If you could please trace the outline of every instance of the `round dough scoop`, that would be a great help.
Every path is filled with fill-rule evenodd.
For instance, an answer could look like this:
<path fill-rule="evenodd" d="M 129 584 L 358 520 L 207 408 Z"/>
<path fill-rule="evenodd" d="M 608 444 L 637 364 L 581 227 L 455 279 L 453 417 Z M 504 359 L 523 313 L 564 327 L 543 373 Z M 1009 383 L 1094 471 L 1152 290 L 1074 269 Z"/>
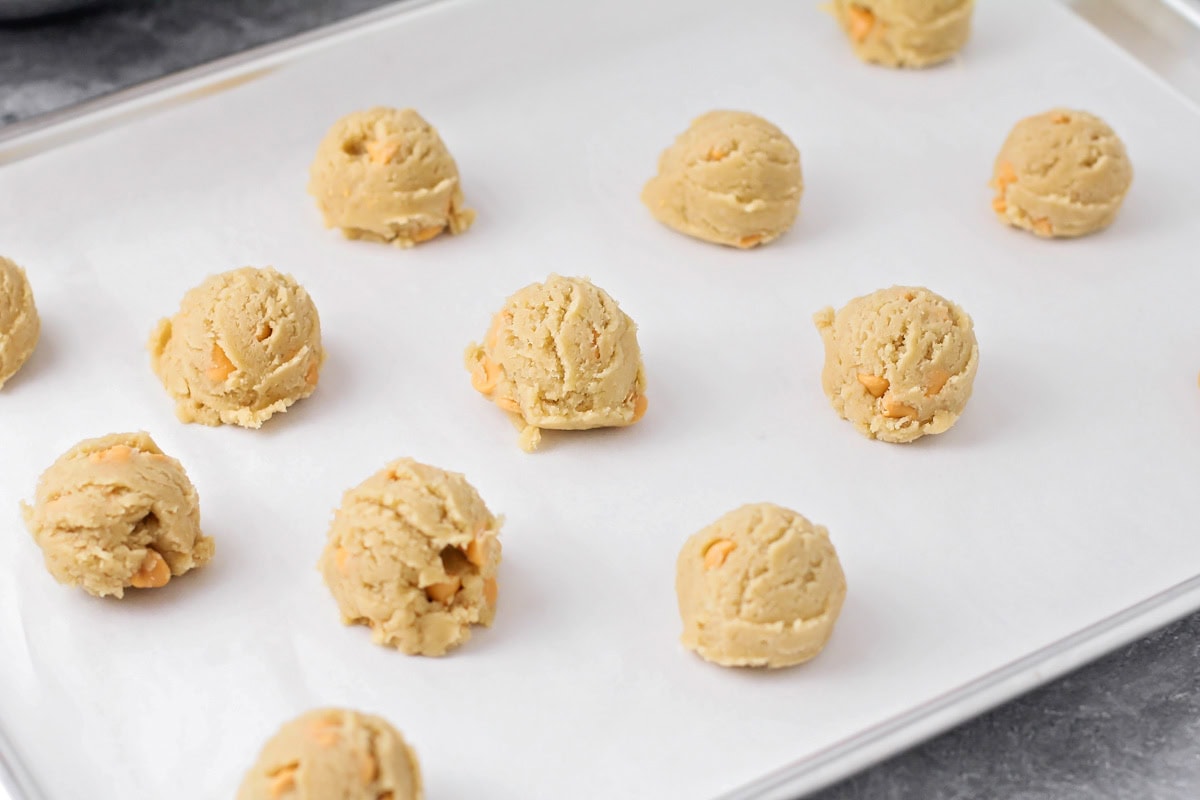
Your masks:
<path fill-rule="evenodd" d="M 497 599 L 496 575 L 502 554 L 498 536 L 502 520 L 492 515 L 476 491 L 463 476 L 405 458 L 394 461 L 345 494 L 340 508 L 336 511 L 319 567 L 346 623 L 369 625 L 374 642 L 414 655 L 440 656 L 469 640 L 471 625 L 492 625 Z"/>
<path fill-rule="evenodd" d="M 26 524 L 44 554 L 46 566 L 55 579 L 66 585 L 79 586 L 92 595 L 123 597 L 126 588 L 158 588 L 213 558 L 214 541 L 201 533 L 198 495 L 179 461 L 165 455 L 146 433 L 124 433 L 83 441 L 56 460 L 40 477 L 33 506 L 21 504 Z"/>
<path fill-rule="evenodd" d="M 247 267 L 212 276 L 185 294 L 176 316 L 158 322 L 148 344 L 154 371 L 176 403 L 176 415 L 182 421 L 216 426 L 225 423 L 254 428 L 315 391 L 324 357 L 319 316 L 310 296 L 292 277 L 268 268 Z"/>
<path fill-rule="evenodd" d="M 834 0 L 831 10 L 847 36 L 856 55 L 863 61 L 895 68 L 908 67 L 916 68 L 931 66 L 945 61 L 962 49 L 969 37 L 974 0 Z"/>
<path fill-rule="evenodd" d="M 1101 230 L 1113 222 L 1132 183 L 1133 171 L 1122 140 L 1103 120 L 1086 112 L 1067 109 L 1056 109 L 1018 121 L 1008 136 L 995 161 L 990 185 L 995 191 L 992 208 L 1003 223 L 1033 232 L 1038 237 L 1078 237 Z"/>
<path fill-rule="evenodd" d="M 584 278 L 567 278 L 552 274 L 544 283 L 534 283 L 513 294 L 495 316 L 482 346 L 473 342 L 466 350 L 465 361 L 474 388 L 506 412 L 521 431 L 520 446 L 532 453 L 540 442 L 542 429 L 579 430 L 632 425 L 641 419 L 647 408 L 644 372 L 635 324 L 610 295 Z"/>
<path fill-rule="evenodd" d="M 310 711 L 286 723 L 267 741 L 254 765 L 245 776 L 237 795 L 238 800 L 423 800 L 424 794 L 417 756 L 397 729 L 380 717 L 343 709 L 327 708 Z"/>
<path fill-rule="evenodd" d="M 641 198 L 656 220 L 682 233 L 706 241 L 746 249 L 773 241 L 791 227 L 798 214 L 803 185 L 799 150 L 777 126 L 754 114 L 735 111 L 711 111 L 695 119 L 691 124 L 659 158 L 658 174 L 645 185 Z"/>
<path fill-rule="evenodd" d="M 321 143 L 310 171 L 309 193 L 315 198 L 328 227 L 338 227 L 347 238 L 372 240 L 407 247 L 430 240 L 447 231 L 455 235 L 466 231 L 475 219 L 475 211 L 465 208 L 457 165 L 436 130 L 414 110 L 378 107 L 350 114 L 336 122 Z"/>
<path fill-rule="evenodd" d="M 827 307 L 813 317 L 823 340 L 826 354 L 821 383 L 835 410 L 868 437 L 894 443 L 908 443 L 924 435 L 943 433 L 957 421 L 970 397 L 978 364 L 978 347 L 970 317 L 957 305 L 925 288 L 897 286 L 853 299 L 837 312 Z"/>
<path fill-rule="evenodd" d="M 35 305 L 31 287 L 23 270 L 11 260 L 0 256 L 0 389 L 26 362 L 35 348 L 40 334 L 40 320 Z"/>
<path fill-rule="evenodd" d="M 723 666 L 780 668 L 800 664 L 813 658 L 823 649 L 832 634 L 846 594 L 846 583 L 838 557 L 825 528 L 815 525 L 796 512 L 771 503 L 757 503 L 734 510 L 686 540 L 677 560 L 676 592 L 683 625 L 682 643 L 706 660 Z"/>

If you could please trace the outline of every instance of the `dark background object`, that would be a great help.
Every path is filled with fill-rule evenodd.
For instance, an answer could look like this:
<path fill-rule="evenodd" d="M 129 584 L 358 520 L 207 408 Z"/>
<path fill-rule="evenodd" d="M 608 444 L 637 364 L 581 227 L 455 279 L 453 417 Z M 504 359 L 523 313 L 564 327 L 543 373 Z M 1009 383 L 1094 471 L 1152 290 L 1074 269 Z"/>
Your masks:
<path fill-rule="evenodd" d="M 814 796 L 816 800 L 970 800 L 989 798 L 1023 800 L 1196 800 L 1200 792 L 1200 613 L 1176 623 L 1093 664 Z M 387 4 L 382 0 L 75 0 L 0 0 L 0 20 L 19 6 L 88 5 L 85 11 L 0 26 L 0 125 L 11 123 L 339 20 Z"/>

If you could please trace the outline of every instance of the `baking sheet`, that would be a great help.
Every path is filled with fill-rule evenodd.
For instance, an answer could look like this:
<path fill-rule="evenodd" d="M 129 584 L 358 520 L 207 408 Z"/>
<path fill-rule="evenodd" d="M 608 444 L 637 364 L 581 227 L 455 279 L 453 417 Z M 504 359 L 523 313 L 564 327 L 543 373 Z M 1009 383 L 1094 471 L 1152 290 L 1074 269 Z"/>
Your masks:
<path fill-rule="evenodd" d="M 800 760 L 838 759 L 762 795 L 782 798 L 888 751 L 839 747 L 900 727 L 891 747 L 1010 694 L 1172 614 L 1196 607 L 1188 582 L 1200 569 L 1188 497 L 1200 471 L 1194 213 L 1200 206 L 1200 114 L 1064 9 L 1035 0 L 982 4 L 967 55 L 941 70 L 900 74 L 859 65 L 815 6 L 776 0 L 590 4 L 453 0 L 418 9 L 306 51 L 255 79 L 0 169 L 0 250 L 28 267 L 44 320 L 43 343 L 0 400 L 0 716 L 9 741 L 47 797 L 229 797 L 263 741 L 283 720 L 318 703 L 355 706 L 389 716 L 418 747 L 432 796 L 711 798 Z M 371 645 L 365 628 L 344 628 L 314 566 L 340 492 L 400 454 L 465 472 L 506 523 L 498 622 L 446 660 L 414 659 Z M 45 465 L 81 437 L 142 427 L 186 465 L 201 494 L 204 527 L 219 543 L 212 565 L 160 591 L 104 603 L 52 583 L 16 511 Z M 826 653 L 806 667 L 775 673 L 723 671 L 679 647 L 672 565 L 683 538 L 735 505 L 763 498 L 792 506 L 830 528 L 851 584 L 842 620 Z M 460 355 L 509 292 L 552 271 L 591 275 L 638 321 L 650 385 L 648 417 L 632 429 L 550 437 L 539 455 L 521 454 L 509 423 L 472 392 Z M 300 278 L 318 303 L 330 356 L 318 393 L 258 432 L 179 425 L 141 350 L 152 324 L 207 274 L 244 264 L 272 264 Z M 983 354 L 974 399 L 954 431 L 904 448 L 866 441 L 832 413 L 818 386 L 821 346 L 808 318 L 817 309 L 895 282 L 929 284 L 973 313 Z M 439 127 L 457 159 L 479 221 L 469 234 L 406 252 L 343 240 L 322 229 L 303 185 L 315 144 L 337 115 L 377 103 L 415 106 Z M 733 252 L 686 240 L 651 221 L 636 198 L 660 151 L 692 116 L 713 107 L 750 108 L 780 124 L 801 147 L 807 184 L 801 220 L 788 236 L 760 252 Z M 1060 103 L 1100 112 L 1127 141 L 1137 175 L 1126 209 L 1108 233 L 1076 242 L 1042 242 L 995 224 L 985 185 L 994 153 L 1015 119 Z M 1157 616 L 1128 610 L 1158 595 Z M 1049 647 L 1059 660 L 1024 659 Z"/>

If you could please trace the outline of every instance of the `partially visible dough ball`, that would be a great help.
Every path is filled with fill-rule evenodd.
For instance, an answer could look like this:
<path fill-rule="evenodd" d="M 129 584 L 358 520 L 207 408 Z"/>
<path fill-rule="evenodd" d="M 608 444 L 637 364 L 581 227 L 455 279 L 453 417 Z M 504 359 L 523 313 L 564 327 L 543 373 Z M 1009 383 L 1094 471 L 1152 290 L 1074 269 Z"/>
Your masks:
<path fill-rule="evenodd" d="M 492 625 L 497 599 L 496 575 L 502 554 L 498 536 L 502 520 L 492 515 L 476 491 L 463 476 L 405 458 L 393 462 L 345 494 L 335 516 L 319 566 L 347 624 L 365 624 L 371 628 L 374 642 L 412 654 L 439 656 L 469 640 L 471 625 Z"/>
<path fill-rule="evenodd" d="M 310 171 L 309 193 L 314 196 L 328 227 L 338 227 L 347 238 L 360 238 L 407 247 L 432 239 L 445 231 L 455 234 L 465 232 L 474 221 L 475 211 L 465 208 L 457 165 L 436 130 L 414 110 L 378 107 L 350 114 L 336 122 L 321 143 Z"/>
<path fill-rule="evenodd" d="M 1115 132 L 1100 118 L 1085 112 L 1067 109 L 1055 109 L 1019 121 L 1008 136 L 995 161 L 991 186 L 996 192 L 992 207 L 1002 222 L 1033 232 L 1040 237 L 1077 237 L 1103 229 L 1113 222 L 1131 185 L 1133 173 L 1124 145 Z"/>
<path fill-rule="evenodd" d="M 552 275 L 545 282 L 528 285 L 508 298 L 503 308 L 495 314 L 482 346 L 472 343 L 464 356 L 474 388 L 509 414 L 521 432 L 520 445 L 530 453 L 539 445 L 542 429 L 577 430 L 630 425 L 640 420 L 646 409 L 645 382 L 636 326 L 611 296 L 585 278 L 569 278 Z"/>
<path fill-rule="evenodd" d="M 186 293 L 174 318 L 160 320 L 149 341 L 153 369 L 176 402 L 176 414 L 181 421 L 208 425 L 231 424 L 257 429 L 275 413 L 283 412 L 295 402 L 314 393 L 324 358 L 318 312 L 309 295 L 292 277 L 268 268 L 247 267 L 212 276 Z"/>
<path fill-rule="evenodd" d="M 699 117 L 660 156 L 657 175 L 645 185 L 641 199 L 657 220 L 679 232 L 707 241 L 745 249 L 773 241 L 791 227 L 797 217 L 803 188 L 800 153 L 790 139 L 777 126 L 754 114 L 734 111 L 711 111 Z"/>
<path fill-rule="evenodd" d="M 0 389 L 23 366 L 33 352 L 40 334 L 40 320 L 35 305 L 31 287 L 23 270 L 9 259 L 0 256 Z"/>
<path fill-rule="evenodd" d="M 833 0 L 832 11 L 848 37 L 855 54 L 864 61 L 891 67 L 925 67 L 943 62 L 962 49 L 969 37 L 974 0 Z"/>
<path fill-rule="evenodd" d="M 214 541 L 201 533 L 198 495 L 180 463 L 164 454 L 146 433 L 125 433 L 82 441 L 55 461 L 40 477 L 33 506 L 22 504 L 26 525 L 44 554 L 46 566 L 58 582 L 82 588 L 92 595 L 122 597 L 126 588 L 158 588 L 213 558 Z"/>
<path fill-rule="evenodd" d="M 424 795 L 419 764 L 415 753 L 396 729 L 382 718 L 349 710 L 329 708 L 310 711 L 286 723 L 264 746 L 255 764 L 246 775 L 237 794 L 237 800 L 422 800 Z"/>
<path fill-rule="evenodd" d="M 686 540 L 677 560 L 676 591 L 683 624 L 682 643 L 705 659 L 724 666 L 785 667 L 809 661 L 824 648 L 833 631 L 846 595 L 846 583 L 838 556 L 825 528 L 813 524 L 800 514 L 772 503 L 749 504 L 729 513 Z"/>
<path fill-rule="evenodd" d="M 813 317 L 824 343 L 826 357 L 821 382 L 835 410 L 868 437 L 896 443 L 908 443 L 924 435 L 945 432 L 957 421 L 970 397 L 978 363 L 978 347 L 970 317 L 957 305 L 925 288 L 897 286 L 853 299 L 837 312 L 827 307 Z"/>

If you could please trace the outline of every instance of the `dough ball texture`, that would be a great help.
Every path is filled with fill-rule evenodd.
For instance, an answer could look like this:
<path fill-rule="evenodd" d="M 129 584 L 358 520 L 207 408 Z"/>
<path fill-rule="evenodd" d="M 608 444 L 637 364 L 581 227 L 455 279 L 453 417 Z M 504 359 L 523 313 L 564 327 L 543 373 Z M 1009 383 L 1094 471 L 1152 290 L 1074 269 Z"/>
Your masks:
<path fill-rule="evenodd" d="M 40 320 L 35 305 L 31 287 L 23 270 L 9 259 L 0 256 L 0 389 L 24 365 L 34 350 L 40 336 Z"/>
<path fill-rule="evenodd" d="M 799 150 L 779 128 L 755 114 L 733 111 L 713 111 L 700 116 L 660 156 L 657 175 L 645 185 L 641 199 L 658 221 L 680 232 L 701 240 L 747 249 L 776 239 L 792 226 L 798 214 L 803 185 Z"/>
<path fill-rule="evenodd" d="M 164 454 L 146 433 L 123 433 L 83 441 L 64 454 L 45 471 L 39 481 L 33 506 L 22 505 L 26 524 L 44 554 L 46 566 L 55 579 L 66 585 L 79 586 L 92 595 L 123 597 L 126 588 L 158 588 L 213 558 L 214 541 L 201 533 L 198 495 L 180 463 Z"/>
<path fill-rule="evenodd" d="M 640 420 L 646 409 L 644 373 L 635 323 L 621 310 L 613 298 L 585 278 L 567 278 L 552 274 L 544 283 L 534 283 L 513 294 L 494 317 L 482 346 L 472 342 L 464 355 L 474 388 L 509 414 L 521 432 L 521 447 L 530 453 L 539 445 L 542 429 L 576 430 L 630 425 Z"/>
<path fill-rule="evenodd" d="M 471 625 L 492 625 L 497 599 L 496 573 L 502 556 L 498 535 L 502 520 L 492 515 L 476 491 L 463 476 L 405 458 L 393 462 L 344 495 L 341 507 L 337 510 L 319 566 L 347 624 L 365 624 L 371 628 L 374 642 L 412 654 L 439 656 L 468 640 Z"/>
<path fill-rule="evenodd" d="M 399 732 L 383 718 L 348 710 L 328 708 L 310 711 L 288 722 L 265 744 L 255 764 L 245 777 L 237 795 L 237 800 L 420 800 L 424 797 L 418 759 Z"/>
<path fill-rule="evenodd" d="M 676 589 L 683 626 L 682 643 L 705 659 L 724 666 L 785 667 L 809 661 L 822 650 L 832 634 L 846 594 L 846 583 L 838 557 L 825 528 L 814 525 L 797 512 L 769 503 L 749 504 L 729 513 L 689 538 L 678 555 Z"/>
<path fill-rule="evenodd" d="M 1015 125 L 997 156 L 990 186 L 996 191 L 992 206 L 1001 221 L 1043 237 L 1077 237 L 1103 229 L 1113 222 L 1131 185 L 1133 170 L 1122 141 L 1102 119 L 1085 112 L 1066 109 L 1055 109 L 1023 120 Z"/>
<path fill-rule="evenodd" d="M 848 37 L 855 54 L 862 60 L 890 67 L 926 67 L 945 61 L 961 50 L 969 37 L 974 0 L 833 0 L 832 11 Z"/>
<path fill-rule="evenodd" d="M 970 317 L 957 305 L 925 288 L 897 286 L 853 299 L 837 312 L 827 307 L 813 317 L 824 342 L 825 360 L 821 383 L 835 410 L 868 437 L 896 443 L 908 443 L 926 434 L 944 433 L 956 422 L 970 397 L 978 363 L 978 348 Z"/>
<path fill-rule="evenodd" d="M 432 239 L 447 230 L 456 235 L 470 228 L 476 213 L 465 207 L 457 165 L 436 130 L 414 110 L 378 107 L 350 114 L 336 122 L 321 143 L 311 168 L 309 192 L 316 200 L 328 227 L 338 227 L 347 238 L 372 240 L 407 247 Z"/>
<path fill-rule="evenodd" d="M 212 276 L 185 294 L 176 316 L 158 322 L 149 342 L 153 369 L 175 402 L 179 420 L 215 426 L 224 423 L 257 429 L 270 417 L 314 392 L 324 358 L 318 312 L 309 295 L 292 277 L 268 268 L 247 267 Z"/>

